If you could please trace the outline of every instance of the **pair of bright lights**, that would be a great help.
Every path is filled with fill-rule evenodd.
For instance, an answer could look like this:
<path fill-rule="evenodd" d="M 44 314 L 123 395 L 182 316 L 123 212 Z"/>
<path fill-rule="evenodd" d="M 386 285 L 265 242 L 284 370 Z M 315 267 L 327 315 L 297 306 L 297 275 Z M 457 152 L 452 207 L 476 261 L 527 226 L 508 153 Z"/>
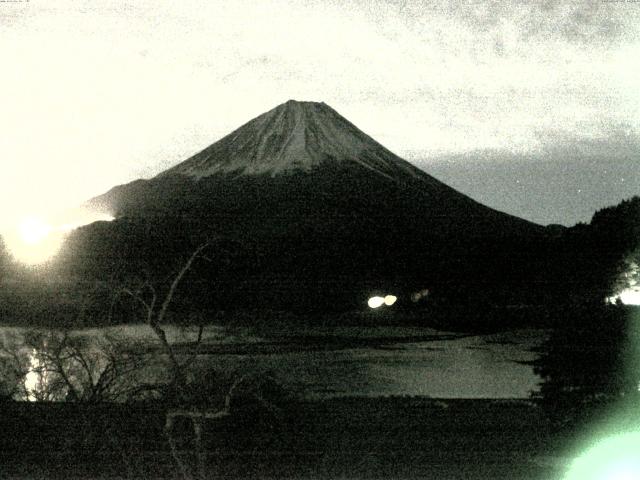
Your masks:
<path fill-rule="evenodd" d="M 393 295 L 387 295 L 384 297 L 376 296 L 369 298 L 368 302 L 368 306 L 373 309 L 381 307 L 382 305 L 391 306 L 397 301 L 397 297 Z"/>

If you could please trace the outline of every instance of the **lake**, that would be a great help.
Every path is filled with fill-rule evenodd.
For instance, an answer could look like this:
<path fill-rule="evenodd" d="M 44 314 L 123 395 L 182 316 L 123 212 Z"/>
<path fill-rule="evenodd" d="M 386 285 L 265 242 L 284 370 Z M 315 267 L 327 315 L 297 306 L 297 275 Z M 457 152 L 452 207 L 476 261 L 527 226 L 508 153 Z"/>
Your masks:
<path fill-rule="evenodd" d="M 526 398 L 537 389 L 540 380 L 528 363 L 538 357 L 533 350 L 542 343 L 547 334 L 545 330 L 525 329 L 486 335 L 465 335 L 417 327 L 348 327 L 305 329 L 304 334 L 289 332 L 282 336 L 265 338 L 252 334 L 247 330 L 230 332 L 221 327 L 213 326 L 206 329 L 198 363 L 229 371 L 271 372 L 285 387 L 309 398 L 323 398 L 341 396 L 387 396 L 391 395 L 428 396 L 435 398 Z M 89 337 L 91 341 L 107 336 L 114 336 L 148 346 L 158 343 L 147 325 L 124 326 L 74 331 L 73 336 Z M 168 338 L 171 343 L 186 344 L 195 336 L 194 329 L 167 327 Z M 2 327 L 0 336 L 5 344 L 18 343 L 25 332 L 22 328 Z M 149 369 L 147 376 L 152 377 L 158 375 L 157 367 Z M 29 352 L 34 366 L 34 352 Z"/>

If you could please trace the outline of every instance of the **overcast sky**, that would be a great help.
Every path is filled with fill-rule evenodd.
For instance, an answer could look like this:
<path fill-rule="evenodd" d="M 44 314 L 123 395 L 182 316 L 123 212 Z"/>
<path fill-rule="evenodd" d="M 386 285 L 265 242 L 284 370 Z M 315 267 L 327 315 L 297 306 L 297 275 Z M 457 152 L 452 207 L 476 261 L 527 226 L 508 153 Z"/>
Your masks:
<path fill-rule="evenodd" d="M 4 221 L 27 213 L 44 215 L 50 209 L 78 203 L 119 183 L 155 174 L 205 147 L 244 122 L 289 99 L 324 101 L 393 151 L 460 190 L 493 207 L 539 222 L 571 224 L 589 219 L 594 210 L 640 192 L 640 1 L 551 2 L 325 1 L 116 0 L 112 1 L 31 0 L 20 2 L 0 2 L 0 161 L 0 215 Z"/>

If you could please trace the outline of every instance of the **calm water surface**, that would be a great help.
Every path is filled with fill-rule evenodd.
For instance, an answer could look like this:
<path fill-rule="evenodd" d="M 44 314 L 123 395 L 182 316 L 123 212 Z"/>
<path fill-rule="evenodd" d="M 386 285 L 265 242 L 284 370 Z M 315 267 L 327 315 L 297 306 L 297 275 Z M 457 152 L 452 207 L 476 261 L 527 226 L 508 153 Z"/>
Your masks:
<path fill-rule="evenodd" d="M 352 395 L 376 396 L 385 395 L 424 395 L 443 398 L 527 398 L 532 391 L 537 390 L 540 379 L 533 371 L 532 366 L 519 362 L 529 362 L 538 357 L 531 350 L 544 340 L 545 333 L 538 330 L 521 330 L 515 332 L 441 340 L 418 342 L 398 342 L 372 348 L 355 348 L 279 354 L 209 356 L 210 361 L 225 367 L 242 364 L 245 369 L 264 369 L 274 371 L 288 385 L 313 397 Z"/>
<path fill-rule="evenodd" d="M 525 398 L 538 388 L 540 379 L 526 363 L 538 357 L 531 349 L 541 344 L 546 335 L 545 331 L 528 329 L 489 335 L 465 336 L 448 334 L 430 329 L 381 327 L 322 329 L 313 332 L 314 346 L 299 350 L 287 348 L 293 340 L 281 339 L 266 339 L 244 333 L 227 334 L 222 327 L 208 327 L 205 337 L 205 353 L 199 356 L 200 363 L 231 371 L 273 372 L 277 378 L 289 388 L 309 397 L 345 396 L 425 395 L 438 398 Z M 150 343 L 156 341 L 146 325 L 134 325 L 114 328 L 85 330 L 74 334 L 96 337 L 114 333 L 121 337 Z M 186 342 L 193 338 L 193 332 L 169 327 L 169 339 L 173 342 Z M 0 337 L 6 342 L 17 341 L 23 330 L 5 327 L 0 330 Z M 337 337 L 347 342 L 334 342 Z M 264 348 L 274 344 L 276 348 Z M 216 353 L 220 347 L 224 353 Z"/>

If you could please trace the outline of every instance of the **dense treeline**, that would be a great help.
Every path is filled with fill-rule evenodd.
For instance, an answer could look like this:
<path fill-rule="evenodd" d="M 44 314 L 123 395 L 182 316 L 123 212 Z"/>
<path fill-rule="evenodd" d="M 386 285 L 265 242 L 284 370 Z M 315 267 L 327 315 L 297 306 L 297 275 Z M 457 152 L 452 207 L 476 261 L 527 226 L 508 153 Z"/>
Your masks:
<path fill-rule="evenodd" d="M 541 378 L 540 390 L 532 394 L 549 406 L 552 412 L 562 417 L 571 412 L 584 416 L 593 407 L 609 407 L 612 402 L 628 401 L 630 405 L 639 400 L 640 372 L 640 308 L 619 306 L 575 308 L 549 332 L 547 339 L 539 348 L 540 357 L 532 363 L 535 371 Z"/>
<path fill-rule="evenodd" d="M 126 305 L 113 311 L 112 298 L 116 289 L 148 282 L 160 290 L 167 288 L 173 273 L 197 246 L 212 238 L 216 247 L 190 270 L 173 310 L 187 318 L 190 311 L 202 314 L 224 310 L 279 310 L 299 313 L 356 311 L 366 309 L 366 300 L 371 294 L 394 293 L 410 307 L 489 313 L 496 308 L 560 305 L 601 305 L 607 297 L 622 287 L 621 283 L 632 262 L 640 263 L 640 196 L 597 212 L 590 223 L 567 228 L 553 227 L 536 234 L 479 236 L 475 238 L 431 238 L 428 244 L 421 244 L 416 237 L 400 239 L 392 223 L 333 231 L 331 238 L 311 232 L 312 224 L 283 237 L 279 232 L 262 232 L 258 239 L 232 229 L 216 235 L 216 227 L 186 215 L 179 218 L 126 217 L 113 222 L 101 222 L 79 229 L 68 241 L 55 264 L 36 274 L 8 261 L 6 255 L 0 255 L 3 285 L 0 304 L 4 320 L 29 322 L 75 320 L 77 307 L 82 306 L 85 322 L 104 323 L 108 312 L 112 321 L 129 321 L 131 317 Z M 429 298 L 413 306 L 408 300 L 412 292 L 429 289 Z"/>
<path fill-rule="evenodd" d="M 550 271 L 554 274 L 557 270 L 557 277 L 565 283 L 565 296 L 577 297 L 584 301 L 599 303 L 605 298 L 625 286 L 620 284 L 625 272 L 629 270 L 631 263 L 640 261 L 640 197 L 634 197 L 615 206 L 603 209 L 595 213 L 589 225 L 579 224 L 567 230 L 557 241 L 557 249 L 553 259 L 556 267 Z"/>

